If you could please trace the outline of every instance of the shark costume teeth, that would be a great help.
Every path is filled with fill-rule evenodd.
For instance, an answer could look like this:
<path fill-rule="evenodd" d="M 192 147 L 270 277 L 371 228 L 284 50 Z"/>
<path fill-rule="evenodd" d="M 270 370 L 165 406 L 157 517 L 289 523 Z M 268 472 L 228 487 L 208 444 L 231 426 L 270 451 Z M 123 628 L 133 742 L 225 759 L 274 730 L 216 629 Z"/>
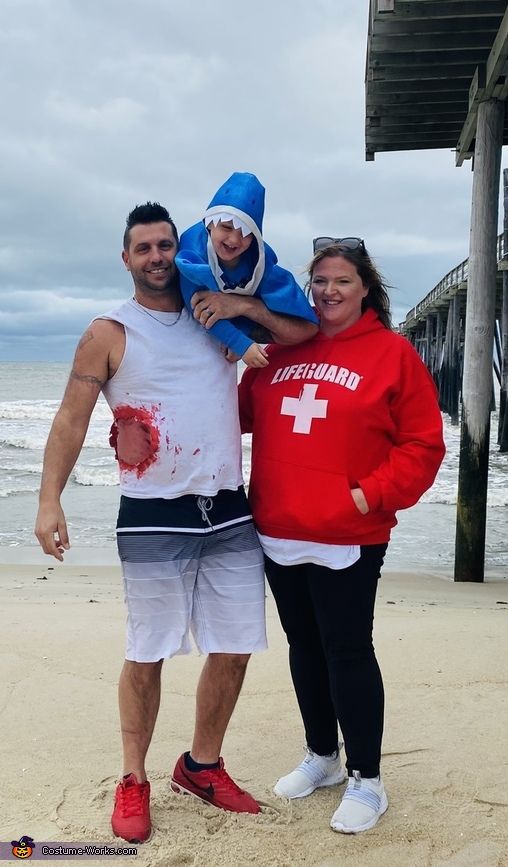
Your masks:
<path fill-rule="evenodd" d="M 243 238 L 252 233 L 251 230 L 246 224 L 237 214 L 224 212 L 211 214 L 207 213 L 204 218 L 205 227 L 208 227 L 213 222 L 214 226 L 217 226 L 219 222 L 232 222 L 234 229 L 241 229 Z"/>

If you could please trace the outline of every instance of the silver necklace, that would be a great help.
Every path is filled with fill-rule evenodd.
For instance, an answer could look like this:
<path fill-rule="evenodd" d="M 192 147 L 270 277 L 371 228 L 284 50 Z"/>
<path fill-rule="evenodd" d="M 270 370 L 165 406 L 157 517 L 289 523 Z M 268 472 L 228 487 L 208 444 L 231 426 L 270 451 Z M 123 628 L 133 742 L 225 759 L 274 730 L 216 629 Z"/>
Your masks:
<path fill-rule="evenodd" d="M 165 327 L 172 327 L 178 323 L 182 314 L 183 306 L 180 310 L 176 319 L 172 322 L 165 322 L 156 316 L 151 313 L 133 297 L 130 302 L 139 310 L 143 313 L 157 322 L 161 325 Z M 167 311 L 170 312 L 177 312 L 175 311 Z"/>

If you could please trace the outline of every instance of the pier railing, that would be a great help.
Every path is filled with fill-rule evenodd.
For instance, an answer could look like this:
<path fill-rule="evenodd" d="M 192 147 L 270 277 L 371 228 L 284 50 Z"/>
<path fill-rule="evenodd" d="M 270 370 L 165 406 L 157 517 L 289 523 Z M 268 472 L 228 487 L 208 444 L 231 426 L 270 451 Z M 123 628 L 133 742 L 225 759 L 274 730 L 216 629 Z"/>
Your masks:
<path fill-rule="evenodd" d="M 414 307 L 410 310 L 398 330 L 410 340 L 431 372 L 438 389 L 441 409 L 450 415 L 452 424 L 458 424 L 464 362 L 465 332 L 465 318 L 468 282 L 469 259 L 466 259 L 448 272 L 430 292 Z M 496 301 L 493 358 L 493 372 L 501 388 L 500 411 L 500 443 L 503 451 L 508 451 L 508 416 L 506 416 L 506 435 L 504 425 L 506 397 L 505 375 L 508 363 L 508 337 L 503 326 L 503 296 L 506 279 L 504 272 L 508 275 L 508 225 L 507 232 L 497 237 L 497 254 Z"/>
<path fill-rule="evenodd" d="M 434 304 L 438 299 L 447 294 L 452 294 L 450 290 L 467 282 L 469 259 L 465 260 L 450 270 L 428 294 L 413 308 L 407 313 L 404 321 L 400 326 L 403 331 L 404 326 L 418 319 L 420 315 L 425 312 L 428 307 Z M 505 250 L 504 235 L 502 232 L 497 239 L 497 261 L 500 262 L 505 256 Z"/>

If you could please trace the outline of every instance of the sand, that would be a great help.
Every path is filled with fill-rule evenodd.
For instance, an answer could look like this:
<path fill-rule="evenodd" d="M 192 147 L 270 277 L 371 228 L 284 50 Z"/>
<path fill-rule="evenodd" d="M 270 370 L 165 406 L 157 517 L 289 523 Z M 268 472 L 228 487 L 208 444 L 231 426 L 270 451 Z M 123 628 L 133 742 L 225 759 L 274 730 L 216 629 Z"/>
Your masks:
<path fill-rule="evenodd" d="M 153 867 L 191 865 L 198 867 L 295 867 L 299 865 L 361 867 L 491 867 L 508 864 L 508 581 L 497 578 L 482 585 L 455 585 L 447 578 L 434 575 L 392 573 L 383 576 L 377 602 L 375 642 L 385 681 L 387 707 L 382 770 L 391 807 L 375 828 L 356 837 L 333 833 L 328 825 L 343 787 L 323 789 L 294 803 L 277 799 L 270 790 L 278 775 L 289 771 L 302 757 L 303 735 L 288 672 L 286 647 L 272 600 L 268 600 L 270 650 L 253 658 L 223 749 L 228 771 L 264 805 L 260 816 L 232 815 L 170 791 L 167 781 L 177 756 L 190 745 L 194 711 L 194 689 L 203 660 L 197 655 L 177 658 L 164 665 L 162 706 L 148 761 L 152 790 L 153 838 L 132 858 L 113 861 Z M 77 841 L 117 843 L 109 827 L 113 790 L 120 768 L 119 733 L 116 700 L 117 681 L 123 655 L 124 612 L 118 567 L 62 565 L 0 565 L 3 610 L 2 635 L 0 839 L 6 842 L 28 834 L 37 841 Z M 348 612 L 337 612 L 337 628 Z"/>

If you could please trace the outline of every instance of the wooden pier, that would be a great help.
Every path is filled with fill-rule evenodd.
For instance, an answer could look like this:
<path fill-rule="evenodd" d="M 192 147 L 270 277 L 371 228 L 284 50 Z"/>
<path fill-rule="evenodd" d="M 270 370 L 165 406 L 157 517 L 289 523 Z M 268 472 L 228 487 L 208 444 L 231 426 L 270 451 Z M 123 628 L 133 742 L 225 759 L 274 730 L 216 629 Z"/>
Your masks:
<path fill-rule="evenodd" d="M 502 146 L 508 143 L 508 111 L 504 110 L 508 96 L 508 2 L 501 0 L 370 0 L 366 74 L 366 160 L 373 161 L 378 152 L 454 148 L 457 167 L 472 159 L 473 181 L 469 259 L 450 272 L 408 316 L 402 327 L 429 364 L 438 384 L 442 408 L 461 426 L 454 581 L 482 582 L 484 575 L 490 423 L 493 400 L 493 368 L 501 384 L 501 448 L 507 448 L 506 389 L 508 382 L 508 283 L 504 269 L 506 244 L 497 238 L 499 186 Z M 504 239 L 508 238 L 508 227 L 505 217 Z"/>
<path fill-rule="evenodd" d="M 413 308 L 408 312 L 404 321 L 399 326 L 399 330 L 409 339 L 431 371 L 438 389 L 441 409 L 450 416 L 452 424 L 458 424 L 464 361 L 465 325 L 469 264 L 468 258 L 448 272 L 430 292 Z M 503 282 L 508 276 L 508 262 L 505 258 L 505 253 L 508 249 L 503 232 L 497 239 L 497 265 L 495 307 L 495 337 L 493 359 L 493 376 L 501 392 L 498 440 L 501 451 L 508 451 L 508 418 L 505 419 L 506 395 L 506 382 L 502 379 L 506 371 L 506 337 L 503 333 Z"/>

